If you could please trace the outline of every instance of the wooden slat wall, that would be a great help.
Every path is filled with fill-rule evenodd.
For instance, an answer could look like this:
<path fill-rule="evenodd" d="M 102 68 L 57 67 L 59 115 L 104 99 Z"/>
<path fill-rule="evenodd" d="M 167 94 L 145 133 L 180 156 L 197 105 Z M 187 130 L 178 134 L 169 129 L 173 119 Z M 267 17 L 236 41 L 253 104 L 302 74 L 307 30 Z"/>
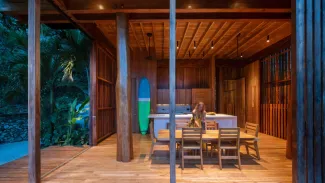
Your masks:
<path fill-rule="evenodd" d="M 210 60 L 177 60 L 176 65 L 176 89 L 181 89 L 204 88 L 209 88 L 211 84 L 210 82 L 211 76 L 210 67 Z M 169 75 L 168 66 L 168 62 L 164 60 L 159 62 L 157 65 L 157 88 L 160 89 L 168 89 L 169 85 L 168 77 Z"/>
<path fill-rule="evenodd" d="M 287 137 L 287 127 L 289 118 L 288 113 L 288 105 L 290 102 L 291 80 L 291 52 L 290 48 L 286 48 L 277 53 L 276 53 L 264 58 L 261 62 L 262 72 L 261 99 L 261 110 L 260 131 L 267 134 L 284 139 L 288 138 Z"/>
<path fill-rule="evenodd" d="M 97 141 L 101 141 L 108 136 L 116 132 L 116 119 L 115 98 L 115 92 L 116 70 L 116 60 L 112 58 L 108 52 L 104 49 L 98 45 L 97 50 L 97 111 L 97 119 L 96 123 Z"/>

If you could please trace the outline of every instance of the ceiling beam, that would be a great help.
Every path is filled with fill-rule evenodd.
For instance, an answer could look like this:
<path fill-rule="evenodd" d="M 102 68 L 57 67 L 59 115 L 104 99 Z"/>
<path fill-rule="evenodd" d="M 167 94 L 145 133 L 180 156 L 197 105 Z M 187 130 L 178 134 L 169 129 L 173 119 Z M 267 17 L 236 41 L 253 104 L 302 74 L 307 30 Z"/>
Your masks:
<path fill-rule="evenodd" d="M 205 48 L 211 44 L 211 43 L 216 37 L 222 29 L 227 23 L 228 22 L 222 22 L 218 27 L 211 38 L 209 42 L 208 40 L 205 45 L 204 45 L 202 50 L 201 48 L 201 52 L 203 52 L 207 49 Z M 210 50 L 207 52 L 208 53 Z"/>
<path fill-rule="evenodd" d="M 221 34 L 215 41 L 214 44 L 214 49 L 209 49 L 205 56 L 202 58 L 206 58 L 209 54 L 210 56 L 210 52 L 214 52 L 212 51 L 216 50 L 215 45 L 216 47 L 221 39 L 222 41 L 222 39 L 233 25 L 234 25 L 234 22 L 230 22 L 229 24 Z M 227 23 L 226 21 L 225 25 Z M 211 40 L 212 42 L 212 39 Z"/>
<path fill-rule="evenodd" d="M 162 59 L 164 59 L 164 55 L 165 57 L 164 52 L 165 38 L 165 24 L 163 21 L 163 37 L 162 50 Z M 176 29 L 177 31 L 177 27 L 176 25 Z"/>
<path fill-rule="evenodd" d="M 191 9 L 188 8 L 184 9 L 176 9 L 176 13 L 213 13 L 217 12 L 224 13 L 291 13 L 291 8 L 279 8 L 275 9 L 271 8 L 262 8 L 264 9 L 258 8 L 202 8 L 194 9 L 196 8 Z M 117 13 L 121 12 L 126 13 L 169 13 L 169 9 L 110 9 L 102 10 L 94 9 L 92 10 L 67 10 L 71 13 L 76 14 L 85 14 L 94 13 L 92 14 L 98 13 L 102 14 L 111 13 Z"/>
<path fill-rule="evenodd" d="M 199 48 L 201 44 L 202 40 L 204 40 L 204 38 L 205 38 L 208 31 L 210 31 L 211 28 L 214 24 L 214 22 L 211 22 L 204 32 L 200 39 L 199 40 L 197 46 L 197 50 L 196 48 L 193 53 L 190 57 L 190 60 L 197 51 L 198 49 L 199 51 Z"/>
<path fill-rule="evenodd" d="M 152 29 L 153 40 L 155 52 L 156 57 L 155 55 L 156 59 L 157 57 L 157 49 L 158 51 L 157 47 L 157 43 L 156 38 L 157 38 L 155 28 L 154 23 L 151 23 Z"/>
<path fill-rule="evenodd" d="M 253 42 L 247 46 L 242 49 L 244 50 L 241 50 L 241 53 L 245 54 L 243 53 L 250 48 L 255 45 L 260 41 L 263 39 L 266 39 L 266 37 L 260 37 L 262 38 L 258 38 L 258 40 Z M 274 29 L 270 32 L 268 32 L 269 35 L 283 27 L 286 23 L 283 23 L 283 24 Z M 263 29 L 263 31 L 262 31 L 257 35 L 261 35 L 259 34 L 267 29 Z"/>
<path fill-rule="evenodd" d="M 291 8 L 236 8 L 195 8 L 191 9 L 187 8 L 185 9 L 176 9 L 176 13 L 215 13 L 215 12 L 222 13 L 291 13 Z M 126 13 L 143 13 L 141 14 L 150 13 L 157 13 L 155 14 L 164 13 L 169 13 L 169 9 L 106 9 L 102 10 L 96 9 L 81 9 L 77 10 L 67 9 L 67 13 L 78 14 L 104 14 L 121 13 L 119 12 Z M 26 8 L 21 6 L 22 7 L 10 8 L 11 7 L 4 8 L 0 8 L 0 12 L 11 14 L 20 15 L 27 15 L 28 13 Z M 53 10 L 44 10 L 40 12 L 42 13 L 40 14 L 61 14 L 57 11 Z"/>
<path fill-rule="evenodd" d="M 246 23 L 245 23 L 241 26 L 239 28 L 232 36 L 230 39 L 229 39 L 224 43 L 222 45 L 219 49 L 216 49 L 216 51 L 213 55 L 213 57 L 217 56 L 220 51 L 222 51 L 225 47 L 226 46 L 235 38 L 239 35 L 238 34 L 248 26 L 252 23 L 250 22 Z"/>
<path fill-rule="evenodd" d="M 187 22 L 186 28 L 185 28 L 183 36 L 179 46 L 179 50 L 178 48 L 177 52 L 176 56 L 177 54 L 176 58 L 179 58 L 179 54 L 181 49 L 184 42 L 184 40 L 186 36 L 188 29 L 188 28 L 190 24 L 190 22 Z"/>
<path fill-rule="evenodd" d="M 262 21 L 264 22 L 261 22 L 253 29 L 243 36 L 244 35 L 240 35 L 242 36 L 246 38 L 246 39 L 243 39 L 243 41 L 239 42 L 239 45 L 241 45 L 248 43 L 246 42 L 248 41 L 258 33 L 260 31 L 255 31 L 259 28 L 266 25 L 265 23 L 267 22 Z M 237 46 L 234 46 L 234 48 L 224 52 L 223 56 L 229 57 L 228 56 L 228 55 L 236 52 L 237 48 Z M 247 38 L 246 37 L 249 33 L 251 35 Z M 238 49 L 242 47 L 240 46 L 239 47 Z"/>
<path fill-rule="evenodd" d="M 193 35 L 191 40 L 188 45 L 183 57 L 184 59 L 186 56 L 187 52 L 188 52 L 191 45 L 195 39 L 196 35 L 202 24 L 202 22 L 200 22 L 197 26 L 194 32 L 194 35 Z M 188 56 L 191 57 L 191 56 L 192 55 Z"/>
<path fill-rule="evenodd" d="M 273 25 L 277 22 L 271 22 L 273 23 L 266 24 L 265 28 L 264 26 L 262 30 L 255 32 L 255 34 L 251 35 L 251 37 L 245 41 L 245 43 L 240 45 L 238 49 L 238 50 L 242 50 L 240 49 L 247 47 L 247 44 L 251 43 L 249 42 L 251 41 L 257 36 L 268 30 L 268 28 L 272 27 L 272 25 Z M 225 57 L 230 58 L 231 58 L 234 53 L 235 55 L 236 51 L 235 49 L 234 51 L 233 51 Z"/>
<path fill-rule="evenodd" d="M 140 25 L 141 30 L 143 38 L 147 51 L 149 52 L 148 43 L 147 45 L 146 37 L 143 27 L 142 23 L 139 23 Z"/>
<path fill-rule="evenodd" d="M 133 27 L 133 23 L 131 22 L 129 22 L 130 28 L 131 26 L 131 31 L 133 35 L 134 36 L 138 46 L 140 50 L 141 52 L 142 50 L 142 48 L 136 35 L 135 31 Z"/>

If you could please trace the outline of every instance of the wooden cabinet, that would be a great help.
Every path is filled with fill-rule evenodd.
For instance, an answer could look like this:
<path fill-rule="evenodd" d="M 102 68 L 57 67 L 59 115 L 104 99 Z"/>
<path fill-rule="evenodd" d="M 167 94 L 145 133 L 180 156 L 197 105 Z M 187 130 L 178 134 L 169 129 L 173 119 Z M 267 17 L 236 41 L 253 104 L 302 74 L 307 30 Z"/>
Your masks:
<path fill-rule="evenodd" d="M 211 100 L 211 89 L 192 89 L 192 107 L 193 109 L 198 102 L 203 102 L 206 106 L 206 111 L 208 112 L 212 110 L 211 108 L 212 104 L 212 102 L 215 102 Z"/>
<path fill-rule="evenodd" d="M 175 90 L 176 94 L 176 104 L 191 104 L 192 108 L 193 109 L 198 102 L 204 102 L 206 106 L 206 111 L 211 111 L 213 107 L 211 107 L 213 102 L 211 98 L 211 89 L 207 88 L 209 89 L 177 89 Z M 169 89 L 158 89 L 157 92 L 157 104 L 169 104 Z"/>
<path fill-rule="evenodd" d="M 191 98 L 192 100 L 192 96 L 191 89 L 177 89 L 175 90 L 176 94 L 176 104 L 190 104 L 192 103 Z M 157 91 L 158 97 L 157 104 L 169 104 L 169 89 L 158 89 Z"/>

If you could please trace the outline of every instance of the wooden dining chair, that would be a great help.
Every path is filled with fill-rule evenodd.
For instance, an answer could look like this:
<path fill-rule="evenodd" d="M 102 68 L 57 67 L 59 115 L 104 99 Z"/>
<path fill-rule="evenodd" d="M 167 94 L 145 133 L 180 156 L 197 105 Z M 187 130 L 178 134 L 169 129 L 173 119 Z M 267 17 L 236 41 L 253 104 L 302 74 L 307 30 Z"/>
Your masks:
<path fill-rule="evenodd" d="M 175 120 L 175 126 L 176 130 L 181 130 L 183 128 L 187 128 L 189 123 L 187 122 L 176 122 Z M 176 151 L 178 151 L 179 153 L 177 153 L 177 155 L 181 153 L 180 152 L 179 150 L 180 150 L 181 143 L 180 142 L 176 142 Z M 167 129 L 170 129 L 170 124 L 168 121 L 167 125 Z"/>
<path fill-rule="evenodd" d="M 175 126 L 176 130 L 181 130 L 183 128 L 187 128 L 188 126 L 188 122 L 176 122 L 175 120 Z M 170 125 L 169 121 L 167 124 L 167 129 L 169 129 Z"/>
<path fill-rule="evenodd" d="M 255 140 L 247 140 L 241 141 L 241 144 L 239 145 L 244 145 L 246 148 L 247 154 L 249 154 L 249 148 L 255 150 L 256 154 L 258 160 L 260 160 L 260 156 L 258 144 L 258 140 L 257 139 Z M 252 123 L 246 122 L 245 127 L 244 133 L 250 134 L 256 137 L 258 137 L 259 128 L 259 124 Z"/>
<path fill-rule="evenodd" d="M 225 159 L 237 159 L 238 161 L 238 166 L 241 171 L 240 147 L 240 128 L 221 128 L 219 129 L 218 144 L 219 164 L 220 169 L 222 169 L 222 160 Z M 235 151 L 235 155 L 228 155 L 228 151 L 231 150 Z"/>
<path fill-rule="evenodd" d="M 153 153 L 154 147 L 154 146 L 159 145 L 167 145 L 169 148 L 169 142 L 166 142 L 158 141 L 154 134 L 154 127 L 153 122 L 150 122 L 150 135 L 152 143 L 151 146 L 150 152 L 149 159 L 151 159 Z"/>
<path fill-rule="evenodd" d="M 181 151 L 182 156 L 181 165 L 182 169 L 184 169 L 184 160 L 187 159 L 200 159 L 201 163 L 201 170 L 203 170 L 203 164 L 202 145 L 202 128 L 182 128 L 182 138 Z M 186 150 L 190 150 L 199 151 L 199 155 L 194 154 L 188 155 L 184 155 L 184 151 Z"/>
<path fill-rule="evenodd" d="M 218 130 L 218 123 L 214 121 L 209 121 L 205 122 L 206 124 L 206 130 Z M 212 158 L 213 149 L 212 151 L 212 142 L 206 142 L 206 152 L 208 157 L 208 153 L 209 152 L 208 150 L 210 146 L 210 154 Z"/>

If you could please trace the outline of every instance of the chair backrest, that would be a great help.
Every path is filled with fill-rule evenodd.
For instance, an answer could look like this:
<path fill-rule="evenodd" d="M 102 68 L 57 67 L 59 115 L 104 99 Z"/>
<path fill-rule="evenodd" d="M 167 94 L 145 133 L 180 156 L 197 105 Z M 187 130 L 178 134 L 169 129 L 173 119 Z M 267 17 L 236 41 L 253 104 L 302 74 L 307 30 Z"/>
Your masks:
<path fill-rule="evenodd" d="M 259 124 L 252 123 L 246 122 L 245 127 L 245 133 L 249 133 L 255 135 L 253 136 L 258 137 L 259 128 Z"/>
<path fill-rule="evenodd" d="M 175 122 L 176 124 L 175 128 L 177 129 L 175 130 L 181 130 L 183 128 L 187 128 L 188 126 L 188 122 Z M 171 129 L 168 127 L 170 127 L 170 123 L 167 123 L 167 129 Z"/>
<path fill-rule="evenodd" d="M 153 143 L 156 139 L 154 135 L 154 124 L 152 120 L 150 123 L 150 136 Z"/>
<path fill-rule="evenodd" d="M 205 122 L 206 126 L 206 130 L 218 130 L 218 123 L 214 121 L 207 121 Z"/>
<path fill-rule="evenodd" d="M 218 139 L 219 147 L 220 147 L 222 142 L 236 142 L 236 146 L 239 147 L 240 133 L 240 128 L 220 128 L 219 131 L 219 135 Z"/>
<path fill-rule="evenodd" d="M 196 141 L 196 142 L 199 141 L 201 146 L 202 144 L 202 128 L 182 128 L 182 143 L 184 146 L 184 142 L 189 141 L 191 142 Z"/>

